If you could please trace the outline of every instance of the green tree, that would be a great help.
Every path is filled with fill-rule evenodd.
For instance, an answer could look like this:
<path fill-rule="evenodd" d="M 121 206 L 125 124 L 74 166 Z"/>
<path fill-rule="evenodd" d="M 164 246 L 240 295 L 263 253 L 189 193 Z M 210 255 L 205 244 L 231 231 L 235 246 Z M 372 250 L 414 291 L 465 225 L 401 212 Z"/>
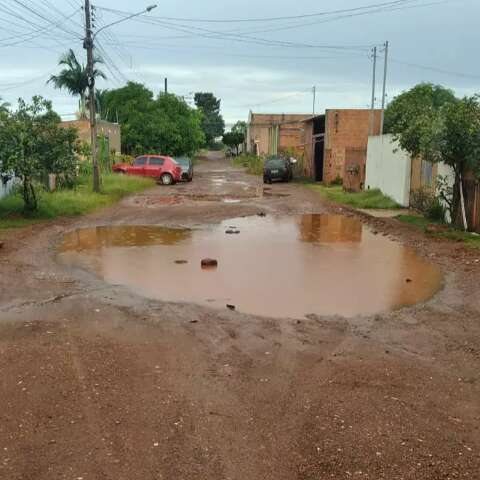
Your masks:
<path fill-rule="evenodd" d="M 8 102 L 4 102 L 2 99 L 2 97 L 0 97 L 0 113 L 4 113 L 8 112 L 8 107 L 9 109 L 10 105 Z"/>
<path fill-rule="evenodd" d="M 239 146 L 244 143 L 245 139 L 245 136 L 243 132 L 236 131 L 238 132 L 230 131 L 232 132 L 228 132 L 223 135 L 223 143 L 228 146 L 232 148 L 236 149 L 237 156 L 239 153 Z"/>
<path fill-rule="evenodd" d="M 105 92 L 104 107 L 108 120 L 119 121 L 122 129 L 122 147 L 124 152 L 132 155 L 146 153 L 160 153 L 172 155 L 193 155 L 205 141 L 201 126 L 202 115 L 199 111 L 190 107 L 180 98 L 172 94 L 160 94 L 155 98 L 154 93 L 142 85 L 130 81 L 126 86 L 118 89 Z"/>
<path fill-rule="evenodd" d="M 197 92 L 194 97 L 195 105 L 203 112 L 202 127 L 207 145 L 212 145 L 217 137 L 219 137 L 223 135 L 225 128 L 225 121 L 220 113 L 221 101 L 216 98 L 212 93 L 206 92 Z"/>
<path fill-rule="evenodd" d="M 394 134 L 401 147 L 413 156 L 420 156 L 426 160 L 434 162 L 442 162 L 451 166 L 455 174 L 455 183 L 453 191 L 453 201 L 454 221 L 458 224 L 462 223 L 461 206 L 460 198 L 464 191 L 463 180 L 467 172 L 473 172 L 476 176 L 480 175 L 480 105 L 478 96 L 457 99 L 451 91 L 440 86 L 435 86 L 431 84 L 421 84 L 402 94 L 393 101 L 385 111 L 387 131 Z"/>
<path fill-rule="evenodd" d="M 385 112 L 385 132 L 394 134 L 397 138 L 402 148 L 415 157 L 419 155 L 424 149 L 422 145 L 428 138 L 431 134 L 431 124 L 437 121 L 442 107 L 446 104 L 456 102 L 457 100 L 453 92 L 439 85 L 435 85 L 427 83 L 422 83 L 403 93 L 398 96 L 390 103 Z"/>
<path fill-rule="evenodd" d="M 233 126 L 231 130 L 232 132 L 237 133 L 243 133 L 245 137 L 246 136 L 247 128 L 247 122 L 243 121 L 237 121 Z"/>
<path fill-rule="evenodd" d="M 88 75 L 86 66 L 80 63 L 76 57 L 75 52 L 71 49 L 60 58 L 59 65 L 64 67 L 58 75 L 52 75 L 47 83 L 52 83 L 56 88 L 67 90 L 71 95 L 80 97 L 79 106 L 80 114 L 81 118 L 86 118 L 86 95 L 88 87 Z M 105 74 L 99 69 L 95 67 L 93 73 L 95 78 L 101 78 L 106 79 Z M 98 56 L 94 58 L 94 65 L 103 63 L 102 59 Z"/>
<path fill-rule="evenodd" d="M 2 172 L 13 172 L 22 180 L 22 194 L 27 212 L 31 212 L 37 209 L 38 203 L 35 187 L 35 182 L 42 180 L 47 173 L 59 173 L 72 176 L 75 174 L 75 155 L 74 150 L 77 137 L 75 129 L 63 129 L 60 125 L 60 118 L 52 109 L 52 103 L 38 96 L 33 98 L 32 103 L 28 104 L 20 98 L 17 110 L 13 112 L 2 113 L 0 117 L 0 157 L 2 161 L 0 168 Z"/>

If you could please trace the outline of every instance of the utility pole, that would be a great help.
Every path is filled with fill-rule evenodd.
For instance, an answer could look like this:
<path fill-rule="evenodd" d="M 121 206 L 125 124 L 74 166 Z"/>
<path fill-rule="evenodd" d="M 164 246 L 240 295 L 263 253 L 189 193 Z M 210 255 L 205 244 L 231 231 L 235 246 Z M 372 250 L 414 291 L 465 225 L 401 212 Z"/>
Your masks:
<path fill-rule="evenodd" d="M 381 119 L 380 134 L 383 135 L 384 131 L 384 118 L 386 102 L 386 88 L 388 68 L 389 41 L 386 41 L 384 51 L 384 76 L 383 83 L 382 104 Z"/>
<path fill-rule="evenodd" d="M 375 117 L 375 99 L 376 77 L 376 73 L 377 53 L 377 49 L 376 45 L 373 49 L 373 70 L 372 93 L 371 107 L 370 124 L 370 135 L 374 135 Z"/>
<path fill-rule="evenodd" d="M 315 115 L 316 99 L 316 86 L 313 86 L 313 118 Z"/>
<path fill-rule="evenodd" d="M 87 70 L 89 93 L 90 128 L 91 134 L 92 165 L 93 169 L 93 191 L 97 193 L 100 191 L 100 175 L 97 156 L 97 137 L 96 114 L 95 89 L 94 66 L 94 54 L 93 50 L 94 46 L 93 37 L 91 17 L 91 9 L 90 0 L 85 0 L 85 20 L 86 18 L 85 28 L 86 34 L 84 42 L 84 47 L 87 51 Z"/>
<path fill-rule="evenodd" d="M 165 77 L 164 86 L 164 91 L 166 95 L 168 92 L 168 79 L 169 78 Z"/>

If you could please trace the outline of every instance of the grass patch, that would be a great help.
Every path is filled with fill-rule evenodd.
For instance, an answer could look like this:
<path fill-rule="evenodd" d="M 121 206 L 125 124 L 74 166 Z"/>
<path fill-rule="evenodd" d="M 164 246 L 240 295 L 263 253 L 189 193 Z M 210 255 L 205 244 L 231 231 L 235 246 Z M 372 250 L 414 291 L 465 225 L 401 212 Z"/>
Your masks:
<path fill-rule="evenodd" d="M 435 223 L 424 217 L 419 215 L 399 215 L 395 218 L 404 223 L 407 223 L 413 226 L 415 226 L 421 228 L 425 228 L 429 225 L 433 223 Z"/>
<path fill-rule="evenodd" d="M 358 208 L 367 209 L 396 209 L 401 208 L 396 202 L 389 197 L 385 196 L 379 189 L 373 189 L 355 193 L 351 193 L 345 192 L 341 186 L 325 186 L 317 184 L 310 184 L 307 186 L 325 197 L 330 201 Z"/>
<path fill-rule="evenodd" d="M 427 233 L 427 234 L 437 238 L 442 238 L 458 242 L 462 242 L 474 248 L 480 248 L 480 236 L 472 233 L 461 231 L 437 221 L 432 221 L 425 217 L 417 215 L 400 215 L 395 218 L 400 221 L 421 229 Z M 431 229 L 431 231 L 427 231 L 427 227 L 432 225 L 443 225 L 445 228 L 440 228 L 437 232 L 435 229 Z"/>
<path fill-rule="evenodd" d="M 264 162 L 263 158 L 254 155 L 246 154 L 233 158 L 232 162 L 233 166 L 245 168 L 247 173 L 255 175 L 263 175 L 264 166 Z"/>
<path fill-rule="evenodd" d="M 12 195 L 0 200 L 0 229 L 11 228 L 17 228 L 42 221 L 64 216 L 76 216 L 87 213 L 114 203 L 125 196 L 145 189 L 154 185 L 154 181 L 152 179 L 114 174 L 103 174 L 102 179 L 102 193 L 92 193 L 91 177 L 81 177 L 76 190 L 62 190 L 51 193 L 41 192 L 38 210 L 31 215 L 25 216 L 23 210 L 24 206 L 22 198 L 19 194 Z"/>

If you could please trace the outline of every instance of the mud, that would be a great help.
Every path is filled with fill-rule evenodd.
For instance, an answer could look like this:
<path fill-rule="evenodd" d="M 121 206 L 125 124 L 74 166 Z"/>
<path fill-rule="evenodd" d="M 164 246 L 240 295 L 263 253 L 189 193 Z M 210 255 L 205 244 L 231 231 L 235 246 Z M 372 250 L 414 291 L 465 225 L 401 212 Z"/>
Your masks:
<path fill-rule="evenodd" d="M 302 318 L 307 314 L 355 316 L 384 312 L 428 300 L 440 289 L 442 276 L 439 268 L 421 259 L 412 250 L 373 233 L 357 219 L 339 215 L 309 214 L 289 217 L 251 217 L 226 220 L 214 228 L 193 230 L 138 226 L 104 227 L 80 230 L 67 235 L 60 248 L 62 261 L 70 265 L 91 269 L 105 281 L 130 287 L 138 294 L 165 301 L 189 302 L 223 308 L 230 302 L 240 312 L 264 316 Z M 200 264 L 207 257 L 218 260 L 218 268 L 206 271 Z M 189 265 L 179 268 L 175 262 L 179 258 L 186 259 Z"/>
<path fill-rule="evenodd" d="M 262 180 L 232 168 L 226 160 L 211 154 L 196 167 L 194 182 L 167 187 L 157 186 L 109 208 L 81 218 L 63 219 L 0 234 L 3 247 L 0 252 L 0 480 L 171 480 L 351 480 L 476 480 L 480 469 L 480 253 L 455 242 L 430 237 L 420 230 L 391 219 L 377 218 L 327 203 L 311 190 L 297 184 L 272 184 L 272 192 L 288 193 L 290 197 L 250 197 L 235 205 L 219 200 L 262 191 Z M 268 218 L 310 214 L 339 214 L 360 220 L 367 230 L 415 252 L 422 260 L 442 269 L 444 286 L 431 300 L 390 312 L 346 318 L 332 315 L 310 315 L 304 319 L 266 318 L 229 309 L 151 299 L 134 293 L 130 287 L 110 284 L 90 271 L 58 262 L 58 248 L 67 233 L 96 227 L 153 226 L 192 230 L 215 230 L 224 220 L 265 214 Z M 172 204 L 155 199 L 185 195 L 220 195 L 218 201 L 203 202 L 186 199 Z M 341 291 L 352 280 L 344 275 L 336 281 L 338 303 L 350 301 Z M 305 242 L 314 249 L 348 248 L 345 242 L 332 243 Z M 157 249 L 157 237 L 144 247 L 121 248 Z M 192 263 L 170 265 L 179 270 L 192 267 Z M 216 186 L 211 177 L 227 179 Z M 406 289 L 417 285 L 414 274 Z M 237 238 L 253 233 L 243 228 Z M 154 201 L 148 207 L 142 202 L 147 198 Z M 288 271 L 283 282 L 291 284 Z M 236 243 L 237 234 L 227 238 Z"/>

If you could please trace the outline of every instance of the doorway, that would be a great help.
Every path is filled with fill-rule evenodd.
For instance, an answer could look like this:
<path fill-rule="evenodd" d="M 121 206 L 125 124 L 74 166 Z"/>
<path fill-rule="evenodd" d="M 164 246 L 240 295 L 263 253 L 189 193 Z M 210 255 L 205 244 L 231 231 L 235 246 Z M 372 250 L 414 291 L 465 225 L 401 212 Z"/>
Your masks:
<path fill-rule="evenodd" d="M 324 172 L 324 145 L 325 143 L 323 138 L 321 139 L 315 139 L 315 167 L 315 181 L 319 182 L 323 182 Z"/>

